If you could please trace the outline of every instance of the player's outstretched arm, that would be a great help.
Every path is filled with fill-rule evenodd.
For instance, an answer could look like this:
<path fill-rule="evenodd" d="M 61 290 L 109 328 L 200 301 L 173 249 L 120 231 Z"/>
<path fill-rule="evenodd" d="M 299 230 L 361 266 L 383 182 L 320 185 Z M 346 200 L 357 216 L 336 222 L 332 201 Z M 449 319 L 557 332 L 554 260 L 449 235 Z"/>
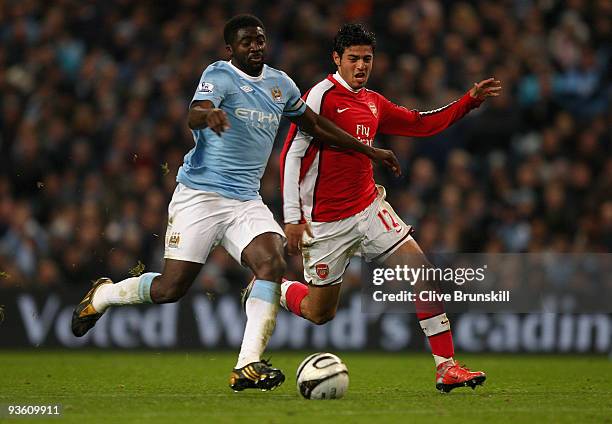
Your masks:
<path fill-rule="evenodd" d="M 497 80 L 494 78 L 488 78 L 488 79 L 481 81 L 478 83 L 474 83 L 474 87 L 470 89 L 469 93 L 471 97 L 479 101 L 484 101 L 488 97 L 496 97 L 500 95 L 500 91 L 502 90 L 501 81 Z"/>
<path fill-rule="evenodd" d="M 207 100 L 193 102 L 188 113 L 188 124 L 190 129 L 202 129 L 208 127 L 214 131 L 218 135 L 219 135 L 230 127 L 228 118 L 226 114 L 222 109 L 216 108 L 212 102 Z"/>
<path fill-rule="evenodd" d="M 398 160 L 392 151 L 388 150 L 375 148 L 361 142 L 349 134 L 338 127 L 332 122 L 326 118 L 317 114 L 307 106 L 305 113 L 299 116 L 289 117 L 289 119 L 310 135 L 319 140 L 327 144 L 331 144 L 336 146 L 364 154 L 376 162 L 381 163 L 393 171 L 397 175 L 401 175 L 401 169 Z"/>
<path fill-rule="evenodd" d="M 425 112 L 420 112 L 416 110 L 411 110 L 398 106 L 383 98 L 382 105 L 382 114 L 379 126 L 380 133 L 392 135 L 425 137 L 434 135 L 444 130 L 478 106 L 489 97 L 495 97 L 500 95 L 501 88 L 501 82 L 492 78 L 478 82 L 463 96 L 450 104 L 434 110 Z"/>

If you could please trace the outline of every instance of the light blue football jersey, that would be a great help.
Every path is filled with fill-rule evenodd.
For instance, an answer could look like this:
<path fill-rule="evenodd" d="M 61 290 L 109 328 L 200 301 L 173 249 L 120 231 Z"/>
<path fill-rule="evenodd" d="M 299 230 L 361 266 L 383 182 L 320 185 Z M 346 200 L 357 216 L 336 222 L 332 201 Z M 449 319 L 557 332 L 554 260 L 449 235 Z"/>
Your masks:
<path fill-rule="evenodd" d="M 259 77 L 252 77 L 238 69 L 229 62 L 219 61 L 207 67 L 203 73 L 192 101 L 209 100 L 227 114 L 231 127 L 219 136 L 209 128 L 193 130 L 195 146 L 184 158 L 184 163 L 178 170 L 177 181 L 193 189 L 218 193 L 229 198 L 241 200 L 259 199 L 260 182 L 270 155 L 282 115 L 287 116 L 298 116 L 304 113 L 307 105 L 301 100 L 299 90 L 294 82 L 283 72 L 264 65 L 262 73 Z"/>

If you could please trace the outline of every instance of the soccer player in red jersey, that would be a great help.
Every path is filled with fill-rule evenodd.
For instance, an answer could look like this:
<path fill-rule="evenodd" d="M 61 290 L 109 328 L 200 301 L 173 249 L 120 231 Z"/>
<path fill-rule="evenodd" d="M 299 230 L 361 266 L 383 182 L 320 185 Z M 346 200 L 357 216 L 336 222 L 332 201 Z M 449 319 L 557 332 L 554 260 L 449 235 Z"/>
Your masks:
<path fill-rule="evenodd" d="M 325 323 L 335 316 L 342 278 L 351 257 L 357 252 L 368 261 L 375 261 L 390 267 L 406 264 L 413 266 L 430 265 L 412 235 L 412 227 L 404 223 L 385 199 L 385 188 L 374 183 L 371 161 L 364 155 L 324 145 L 292 124 L 284 146 L 281 161 L 281 184 L 283 195 L 284 218 L 289 254 L 302 254 L 307 285 L 296 281 L 285 281 L 281 287 L 281 305 L 295 314 L 318 324 Z M 402 136 L 430 136 L 442 131 L 482 103 L 487 97 L 498 96 L 501 89 L 500 82 L 492 78 L 479 82 L 458 100 L 433 111 L 421 112 L 395 105 L 380 94 L 365 88 L 373 65 L 375 37 L 360 24 L 345 24 L 335 37 L 333 56 L 337 71 L 314 86 L 304 97 L 308 106 L 366 144 L 371 146 L 377 133 Z M 447 392 L 456 387 L 481 385 L 486 377 L 485 372 L 473 372 L 453 361 L 454 349 L 450 324 L 441 302 L 416 302 L 418 320 L 429 341 L 437 368 L 436 389 Z"/>

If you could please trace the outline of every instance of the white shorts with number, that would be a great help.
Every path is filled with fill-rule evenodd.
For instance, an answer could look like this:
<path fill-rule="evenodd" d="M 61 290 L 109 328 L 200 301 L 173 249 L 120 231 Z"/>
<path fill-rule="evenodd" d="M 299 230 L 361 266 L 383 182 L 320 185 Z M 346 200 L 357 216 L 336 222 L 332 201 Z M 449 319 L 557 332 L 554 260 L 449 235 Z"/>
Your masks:
<path fill-rule="evenodd" d="M 305 232 L 302 247 L 305 280 L 310 284 L 321 286 L 338 284 L 342 282 L 342 277 L 352 257 L 358 255 L 362 257 L 368 262 L 374 261 L 383 262 L 406 241 L 412 239 L 412 227 L 404 223 L 385 199 L 386 195 L 385 189 L 381 186 L 377 186 L 378 196 L 367 208 L 355 215 L 338 221 L 330 222 L 314 222 L 310 223 L 314 237 L 309 237 Z"/>
<path fill-rule="evenodd" d="M 285 238 L 284 232 L 274 218 L 271 212 L 261 199 L 242 201 L 228 198 L 212 192 L 206 192 L 189 188 L 179 183 L 176 188 L 168 208 L 168 225 L 165 240 L 165 258 L 201 263 L 205 262 L 211 250 L 218 245 L 223 246 L 226 250 L 238 263 L 242 263 L 241 258 L 243 249 L 258 235 L 269 232 L 276 233 Z"/>

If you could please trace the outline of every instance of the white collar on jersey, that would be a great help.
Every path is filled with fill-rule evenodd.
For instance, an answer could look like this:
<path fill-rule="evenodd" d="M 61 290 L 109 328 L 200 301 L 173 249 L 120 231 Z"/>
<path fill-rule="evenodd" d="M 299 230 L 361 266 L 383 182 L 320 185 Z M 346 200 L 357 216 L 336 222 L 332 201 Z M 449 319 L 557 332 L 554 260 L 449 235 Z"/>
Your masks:
<path fill-rule="evenodd" d="M 363 89 L 363 87 L 358 90 L 356 90 L 352 89 L 348 83 L 342 78 L 340 74 L 336 71 L 336 72 L 333 76 L 341 85 L 350 91 L 354 93 L 357 93 Z"/>
<path fill-rule="evenodd" d="M 241 76 L 246 79 L 250 81 L 256 82 L 262 80 L 264 76 L 266 66 L 265 65 L 263 66 L 261 74 L 259 76 L 255 77 L 249 75 L 238 68 L 231 63 L 231 60 L 227 61 L 227 62 L 231 68 Z"/>

